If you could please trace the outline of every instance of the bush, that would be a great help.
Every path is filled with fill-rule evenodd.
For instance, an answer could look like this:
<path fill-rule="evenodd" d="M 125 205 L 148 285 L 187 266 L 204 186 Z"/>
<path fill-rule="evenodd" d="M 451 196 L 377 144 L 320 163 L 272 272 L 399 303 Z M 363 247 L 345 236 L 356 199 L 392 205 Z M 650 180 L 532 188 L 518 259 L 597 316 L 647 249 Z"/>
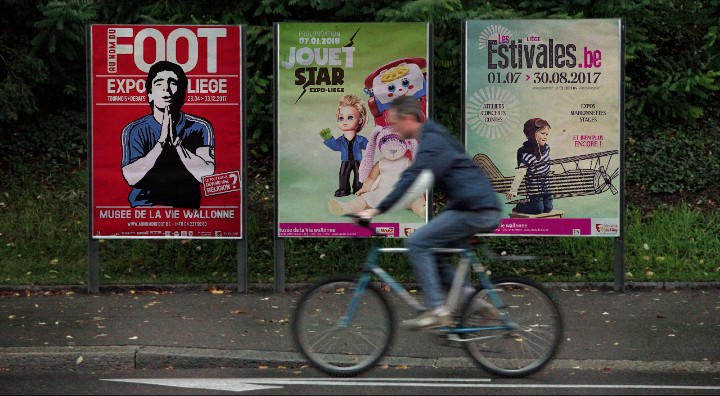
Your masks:
<path fill-rule="evenodd" d="M 671 125 L 643 129 L 632 134 L 642 138 L 629 138 L 626 147 L 627 181 L 654 193 L 671 194 L 692 191 L 700 191 L 717 185 L 720 178 L 720 162 L 716 159 L 720 148 L 717 137 L 720 136 L 720 127 L 717 126 L 718 117 L 705 123 L 682 127 Z"/>

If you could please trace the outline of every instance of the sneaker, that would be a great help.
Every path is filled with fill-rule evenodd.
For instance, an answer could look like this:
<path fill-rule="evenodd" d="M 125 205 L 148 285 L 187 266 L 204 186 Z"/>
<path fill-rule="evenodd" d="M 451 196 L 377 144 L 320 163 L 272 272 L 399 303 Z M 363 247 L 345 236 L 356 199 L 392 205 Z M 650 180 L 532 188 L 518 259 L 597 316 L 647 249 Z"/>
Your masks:
<path fill-rule="evenodd" d="M 430 310 L 428 310 L 417 317 L 413 319 L 406 320 L 402 322 L 402 327 L 408 330 L 416 331 L 424 328 L 428 328 L 446 326 L 450 325 L 452 322 L 452 315 L 449 309 L 443 306 Z"/>
<path fill-rule="evenodd" d="M 497 308 L 482 298 L 478 298 L 472 301 L 471 310 L 478 315 L 485 319 L 492 320 L 499 320 L 501 315 Z"/>
<path fill-rule="evenodd" d="M 460 299 L 458 307 L 458 310 L 462 310 L 468 302 L 475 294 L 477 290 L 472 286 L 468 285 L 463 287 L 460 294 Z"/>

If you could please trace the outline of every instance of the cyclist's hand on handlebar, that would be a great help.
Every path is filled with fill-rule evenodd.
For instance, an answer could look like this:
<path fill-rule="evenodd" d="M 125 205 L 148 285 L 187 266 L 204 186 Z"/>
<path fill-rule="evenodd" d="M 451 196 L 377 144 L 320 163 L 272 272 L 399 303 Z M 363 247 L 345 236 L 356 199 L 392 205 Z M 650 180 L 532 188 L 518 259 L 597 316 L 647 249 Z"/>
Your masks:
<path fill-rule="evenodd" d="M 368 208 L 370 209 L 365 209 L 354 214 L 359 218 L 368 221 L 379 214 L 379 210 L 372 208 Z"/>
<path fill-rule="evenodd" d="M 354 213 L 346 214 L 346 216 L 353 218 L 354 223 L 364 227 L 368 227 L 373 217 L 379 214 L 379 211 L 375 209 L 367 209 Z"/>

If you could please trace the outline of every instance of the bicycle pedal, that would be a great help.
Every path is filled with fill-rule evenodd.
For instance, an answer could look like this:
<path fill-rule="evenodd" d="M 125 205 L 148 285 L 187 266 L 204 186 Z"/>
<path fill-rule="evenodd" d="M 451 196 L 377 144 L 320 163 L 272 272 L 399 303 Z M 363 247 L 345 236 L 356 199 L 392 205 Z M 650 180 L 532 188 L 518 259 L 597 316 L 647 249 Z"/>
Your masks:
<path fill-rule="evenodd" d="M 447 335 L 446 333 L 446 338 L 448 341 L 457 342 L 461 342 L 462 340 L 458 334 L 452 333 L 448 333 Z"/>
<path fill-rule="evenodd" d="M 462 348 L 461 338 L 456 334 L 444 332 L 435 332 L 432 338 L 437 344 L 446 347 L 455 347 Z"/>

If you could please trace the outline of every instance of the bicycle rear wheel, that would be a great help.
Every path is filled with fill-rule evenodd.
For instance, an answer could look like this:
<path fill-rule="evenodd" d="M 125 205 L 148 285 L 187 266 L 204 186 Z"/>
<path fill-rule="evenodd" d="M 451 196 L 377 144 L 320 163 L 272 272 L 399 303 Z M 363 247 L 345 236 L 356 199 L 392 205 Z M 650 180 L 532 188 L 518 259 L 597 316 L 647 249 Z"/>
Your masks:
<path fill-rule="evenodd" d="M 501 312 L 508 321 L 487 319 L 479 314 L 488 312 L 481 308 L 484 304 L 476 300 L 481 299 L 492 305 L 491 293 L 485 289 L 479 290 L 466 305 L 462 319 L 463 327 L 495 326 L 497 329 L 482 330 L 466 334 L 466 348 L 471 357 L 475 359 L 479 365 L 489 372 L 502 377 L 523 377 L 536 372 L 545 366 L 555 355 L 560 345 L 563 327 L 561 314 L 554 300 L 539 283 L 524 278 L 510 277 L 493 280 L 493 289 L 502 306 Z"/>
<path fill-rule="evenodd" d="M 351 277 L 335 277 L 317 283 L 302 296 L 294 313 L 292 329 L 295 342 L 300 351 L 314 367 L 327 374 L 337 376 L 352 376 L 365 372 L 374 366 L 386 352 L 391 343 L 395 331 L 393 314 L 387 301 L 380 291 L 370 283 L 358 293 L 358 280 Z"/>

